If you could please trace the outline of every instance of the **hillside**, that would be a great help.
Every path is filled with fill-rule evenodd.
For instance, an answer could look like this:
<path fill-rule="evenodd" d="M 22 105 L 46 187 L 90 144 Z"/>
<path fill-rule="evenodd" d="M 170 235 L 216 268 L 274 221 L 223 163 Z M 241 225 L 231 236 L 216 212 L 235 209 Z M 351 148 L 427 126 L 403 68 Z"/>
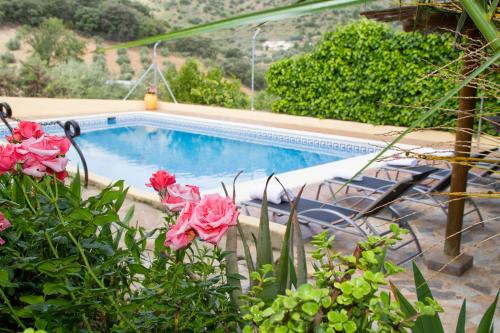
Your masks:
<path fill-rule="evenodd" d="M 336 25 L 348 23 L 359 18 L 359 11 L 383 7 L 388 1 L 380 1 L 376 3 L 335 11 L 329 11 L 319 14 L 303 16 L 298 18 L 276 22 L 266 23 L 262 28 L 258 38 L 257 49 L 261 51 L 260 62 L 268 63 L 287 54 L 292 54 L 309 48 L 317 42 L 325 31 L 333 29 Z M 267 8 L 292 4 L 297 0 L 265 0 L 261 1 L 227 0 L 137 0 L 152 9 L 152 15 L 157 18 L 166 20 L 173 30 L 255 11 Z M 210 39 L 216 48 L 222 51 L 233 48 L 238 49 L 245 55 L 249 55 L 251 48 L 251 39 L 254 32 L 254 28 L 246 26 L 239 28 L 207 34 L 203 36 Z M 263 41 L 288 41 L 291 48 L 288 52 L 279 48 L 267 48 L 263 45 Z"/>
<path fill-rule="evenodd" d="M 15 37 L 16 35 L 17 28 L 11 26 L 7 27 L 0 27 L 0 55 L 8 51 L 6 45 L 8 41 Z M 120 72 L 120 68 L 116 61 L 118 57 L 117 50 L 106 52 L 106 65 L 111 75 L 117 77 Z M 144 70 L 140 60 L 140 48 L 132 48 L 127 51 L 130 58 L 132 68 L 133 68 L 136 75 L 140 75 Z M 92 63 L 93 51 L 95 48 L 95 39 L 81 36 L 79 36 L 87 42 L 87 50 L 82 59 L 88 64 Z M 167 57 L 163 57 L 160 53 L 158 56 L 158 61 L 161 65 L 166 60 L 176 65 L 178 70 L 187 60 L 183 57 L 174 55 L 170 55 Z M 17 64 L 21 61 L 26 60 L 30 53 L 29 46 L 22 43 L 20 50 L 9 51 L 14 54 Z M 103 46 L 112 46 L 112 42 L 104 41 Z"/>

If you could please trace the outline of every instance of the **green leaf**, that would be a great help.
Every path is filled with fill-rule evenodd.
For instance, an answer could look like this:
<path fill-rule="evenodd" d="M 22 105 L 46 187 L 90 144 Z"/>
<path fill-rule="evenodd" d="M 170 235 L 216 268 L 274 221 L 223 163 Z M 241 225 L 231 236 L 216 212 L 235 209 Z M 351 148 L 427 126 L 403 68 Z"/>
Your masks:
<path fill-rule="evenodd" d="M 302 306 L 302 311 L 308 315 L 310 316 L 314 316 L 318 313 L 319 309 L 319 304 L 318 304 L 314 302 L 305 302 Z"/>
<path fill-rule="evenodd" d="M 477 330 L 477 333 L 488 333 L 492 331 L 493 321 L 496 310 L 499 295 L 498 291 L 494 301 L 493 302 L 488 308 L 484 314 L 481 320 Z"/>
<path fill-rule="evenodd" d="M 273 256 L 271 238 L 269 226 L 268 206 L 267 197 L 267 187 L 269 183 L 273 176 L 272 174 L 266 182 L 262 200 L 261 212 L 259 228 L 258 233 L 258 242 L 256 245 L 257 264 L 256 269 L 259 270 L 261 269 L 263 265 L 269 264 L 273 264 Z"/>
<path fill-rule="evenodd" d="M 57 294 L 66 295 L 68 294 L 68 291 L 66 287 L 63 283 L 56 283 L 48 282 L 43 285 L 43 291 L 45 295 L 53 295 Z"/>
<path fill-rule="evenodd" d="M 70 190 L 73 195 L 77 198 L 78 202 L 81 202 L 81 178 L 79 169 L 78 167 L 77 172 L 72 181 L 70 185 Z"/>
<path fill-rule="evenodd" d="M 99 226 L 103 226 L 110 223 L 114 222 L 119 221 L 119 216 L 115 213 L 111 211 L 106 212 L 108 213 L 102 215 L 98 215 L 93 218 L 93 222 L 94 224 Z"/>
<path fill-rule="evenodd" d="M 240 238 L 241 239 L 244 251 L 245 259 L 249 273 L 254 272 L 255 270 L 252 254 L 242 228 L 241 225 L 238 219 L 237 227 Z M 250 279 L 250 285 L 253 286 L 253 279 Z"/>
<path fill-rule="evenodd" d="M 43 296 L 35 295 L 25 295 L 18 298 L 23 302 L 31 305 L 40 303 L 44 302 L 44 298 Z"/>
<path fill-rule="evenodd" d="M 278 270 L 276 274 L 277 278 L 277 285 L 278 287 L 277 292 L 282 295 L 284 294 L 290 280 L 290 274 L 289 263 L 292 262 L 293 264 L 293 256 L 291 252 L 292 248 L 293 236 L 293 219 L 296 214 L 296 209 L 305 186 L 303 186 L 300 190 L 295 199 L 291 204 L 291 208 L 283 241 L 280 256 L 278 263 Z"/>
<path fill-rule="evenodd" d="M 10 277 L 8 271 L 7 271 L 4 269 L 0 268 L 0 287 L 7 288 L 11 287 L 15 287 L 18 285 L 16 284 L 15 284 L 10 281 Z"/>
<path fill-rule="evenodd" d="M 269 21 L 274 21 L 297 17 L 304 15 L 316 13 L 327 10 L 336 9 L 361 4 L 365 4 L 371 0 L 312 0 L 309 1 L 276 8 L 266 9 L 252 13 L 240 15 L 230 18 L 198 25 L 168 33 L 115 45 L 105 49 L 108 50 L 119 48 L 128 48 L 151 44 L 160 41 L 166 41 L 190 37 L 209 32 L 232 28 L 244 25 L 257 24 Z"/>
<path fill-rule="evenodd" d="M 466 300 L 464 300 L 460 310 L 455 333 L 465 333 L 465 329 L 466 313 Z"/>
<path fill-rule="evenodd" d="M 413 270 L 415 286 L 418 300 L 422 302 L 425 302 L 427 298 L 434 299 L 432 295 L 431 291 L 426 281 L 418 267 L 415 262 L 412 262 L 413 266 Z M 423 325 L 422 326 L 425 332 L 445 333 L 440 319 L 438 313 L 436 313 L 432 316 L 427 315 L 418 317 L 415 326 Z"/>

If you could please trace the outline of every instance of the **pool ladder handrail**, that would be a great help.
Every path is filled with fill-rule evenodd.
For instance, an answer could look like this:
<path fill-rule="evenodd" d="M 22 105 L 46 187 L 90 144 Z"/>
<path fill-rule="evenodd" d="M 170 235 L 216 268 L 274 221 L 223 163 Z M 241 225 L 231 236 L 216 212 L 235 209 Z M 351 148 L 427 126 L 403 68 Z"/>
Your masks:
<path fill-rule="evenodd" d="M 69 140 L 77 152 L 79 156 L 83 166 L 84 170 L 84 187 L 87 188 L 89 180 L 88 169 L 87 163 L 82 151 L 75 141 L 74 139 L 81 135 L 81 130 L 79 124 L 74 120 L 68 120 L 63 123 L 58 120 L 57 121 L 43 122 L 38 123 L 43 126 L 52 125 L 56 124 L 62 128 L 66 136 Z M 22 120 L 13 117 L 13 113 L 11 108 L 9 104 L 3 101 L 0 105 L 0 118 L 7 128 L 13 135 L 13 130 L 7 119 L 10 119 L 18 122 Z"/>

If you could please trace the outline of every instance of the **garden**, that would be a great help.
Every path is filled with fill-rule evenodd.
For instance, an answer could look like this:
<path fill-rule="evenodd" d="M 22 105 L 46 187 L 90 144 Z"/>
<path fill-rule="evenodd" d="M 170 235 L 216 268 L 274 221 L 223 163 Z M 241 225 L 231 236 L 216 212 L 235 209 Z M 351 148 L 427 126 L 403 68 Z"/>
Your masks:
<path fill-rule="evenodd" d="M 291 211 L 284 218 L 284 234 L 277 254 L 272 242 L 271 201 L 267 202 L 269 183 L 281 180 L 270 174 L 260 195 L 262 200 L 256 233 L 248 232 L 241 220 L 242 210 L 237 198 L 239 172 L 231 184 L 221 184 L 221 193 L 202 193 L 198 184 L 183 184 L 168 170 L 158 170 L 143 182 L 155 192 L 162 209 L 162 223 L 150 229 L 137 220 L 134 207 L 125 208 L 130 188 L 119 179 L 93 193 L 86 190 L 79 171 L 69 172 L 67 155 L 72 143 L 69 137 L 51 134 L 39 122 L 18 120 L 8 136 L 0 139 L 0 332 L 18 333 L 117 332 L 217 332 L 268 333 L 305 332 L 316 333 L 407 332 L 418 333 L 471 332 L 466 298 L 453 324 L 444 326 L 441 317 L 447 310 L 433 295 L 432 289 L 415 260 L 411 261 L 413 297 L 409 297 L 396 279 L 410 267 L 394 263 L 390 255 L 414 230 L 399 219 L 389 220 L 387 233 L 369 235 L 355 243 L 353 252 L 343 252 L 334 233 L 322 229 L 305 244 L 299 211 L 305 185 L 293 197 L 282 187 Z M 479 47 L 471 38 L 462 42 L 469 48 L 453 47 L 459 36 L 398 32 L 386 25 L 363 20 L 329 32 L 311 52 L 278 61 L 270 66 L 260 103 L 278 113 L 406 127 L 372 159 L 346 178 L 351 182 L 413 130 L 425 127 L 466 133 L 470 137 L 458 136 L 454 157 L 436 155 L 437 164 L 451 160 L 449 192 L 445 192 L 447 221 L 445 252 L 455 239 L 476 225 L 462 228 L 464 208 L 462 203 L 459 230 L 453 231 L 453 204 L 475 196 L 498 200 L 497 187 L 475 193 L 460 190 L 460 168 L 464 168 L 464 185 L 469 167 L 483 161 L 470 155 L 474 116 L 461 99 L 452 98 L 458 93 L 465 94 L 473 84 L 484 100 L 485 138 L 497 143 L 496 124 L 489 116 L 498 104 L 498 30 L 495 22 L 498 0 L 488 1 L 480 8 L 464 0 L 461 9 L 470 27 L 483 36 Z M 92 66 L 78 60 L 85 46 L 63 24 L 71 21 L 77 30 L 90 35 L 100 34 L 125 43 L 111 46 L 112 50 L 147 45 L 156 40 L 177 41 L 208 31 L 266 22 L 346 6 L 338 1 L 301 1 L 281 8 L 269 9 L 209 23 L 194 22 L 195 26 L 158 36 L 158 24 L 145 7 L 131 1 L 102 1 L 97 12 L 92 4 L 71 10 L 71 17 L 52 18 L 53 7 L 29 0 L 14 3 L 0 0 L 1 19 L 21 21 L 36 27 L 22 35 L 33 46 L 33 55 L 18 67 L 4 67 L 0 80 L 2 93 L 34 96 L 118 98 L 125 91 L 119 85 L 109 84 L 101 49 L 95 53 Z M 238 72 L 238 68 L 211 68 L 190 59 L 182 67 L 164 66 L 174 93 L 181 102 L 239 108 L 248 107 L 249 99 L 241 90 L 240 80 L 227 79 L 224 74 Z M 499 291 L 482 309 L 474 333 L 494 333 Z M 123 80 L 134 76 L 126 50 L 116 52 Z M 408 152 L 394 155 L 398 159 L 427 156 Z M 457 74 L 472 57 L 476 56 L 474 65 Z M 436 68 L 444 69 L 446 76 L 433 76 Z M 241 56 L 235 49 L 228 53 L 232 59 Z M 471 124 L 460 122 L 466 117 L 472 118 Z M 485 162 L 498 165 L 498 161 L 486 158 Z M 149 62 L 143 51 L 143 66 Z M 417 59 L 429 64 L 419 67 Z M 426 175 L 436 171 L 435 163 Z"/>
<path fill-rule="evenodd" d="M 309 281 L 304 246 L 295 208 L 300 201 L 301 193 L 294 199 L 279 259 L 273 259 L 265 189 L 258 233 L 253 240 L 247 239 L 238 221 L 239 212 L 231 195 L 208 194 L 201 196 L 197 185 L 178 184 L 174 175 L 163 169 L 152 175 L 147 185 L 154 189 L 165 208 L 165 224 L 151 230 L 132 225 L 134 210 L 130 209 L 120 217 L 120 210 L 128 192 L 122 180 L 112 184 L 96 195 L 83 198 L 79 172 L 71 178 L 66 171 L 66 154 L 70 146 L 68 138 L 47 134 L 36 122 L 20 122 L 7 139 L 8 143 L 0 148 L 0 236 L 0 318 L 4 332 L 33 332 L 32 326 L 39 332 L 365 332 L 444 332 L 439 316 L 443 309 L 433 298 L 427 283 L 415 263 L 413 269 L 418 301 L 412 304 L 388 278 L 404 270 L 386 258 L 388 248 L 396 244 L 407 231 L 393 224 L 389 236 L 372 236 L 358 243 L 352 255 L 335 251 L 335 237 L 326 231 L 314 236 L 311 257 L 314 262 L 313 280 Z M 476 332 L 491 332 L 497 300 L 486 311 Z M 246 272 L 239 272 L 235 253 L 238 242 L 244 247 Z M 457 332 L 464 332 L 466 315 L 465 301 L 457 323 Z M 249 242 L 255 243 L 256 252 L 249 251 Z"/>

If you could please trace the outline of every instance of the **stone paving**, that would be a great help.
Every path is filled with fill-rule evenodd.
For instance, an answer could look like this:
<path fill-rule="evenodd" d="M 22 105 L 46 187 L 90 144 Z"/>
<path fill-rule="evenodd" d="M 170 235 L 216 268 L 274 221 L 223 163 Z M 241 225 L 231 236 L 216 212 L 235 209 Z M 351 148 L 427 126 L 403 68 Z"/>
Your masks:
<path fill-rule="evenodd" d="M 457 318 L 463 299 L 467 298 L 467 332 L 474 332 L 486 308 L 493 300 L 500 287 L 500 237 L 495 237 L 500 234 L 500 221 L 494 218 L 500 217 L 500 207 L 497 199 L 475 198 L 486 221 L 484 226 L 476 226 L 463 235 L 462 242 L 462 250 L 474 257 L 474 267 L 460 277 L 452 276 L 428 270 L 425 266 L 422 258 L 417 258 L 416 261 L 429 283 L 434 296 L 446 311 L 441 316 L 447 332 L 454 332 Z M 411 214 L 410 223 L 414 229 L 425 253 L 431 250 L 442 250 L 444 241 L 444 230 L 446 223 L 446 217 L 440 209 L 416 204 L 398 203 L 397 207 L 405 214 Z M 147 228 L 152 228 L 162 223 L 162 212 L 146 204 L 127 199 L 121 212 L 124 213 L 130 206 L 135 205 L 135 219 L 136 223 Z M 393 276 L 392 280 L 409 299 L 415 299 L 415 288 L 413 282 L 411 264 L 406 264 L 407 272 Z M 348 234 L 336 232 L 335 245 L 337 249 L 346 253 L 352 251 L 356 242 L 360 239 Z M 396 262 L 415 249 L 412 245 L 399 251 L 390 253 L 390 259 Z M 314 198 L 318 185 L 311 185 L 307 187 L 303 197 Z M 470 215 L 465 219 L 464 228 L 478 221 L 477 216 Z M 331 200 L 331 196 L 324 190 L 320 199 L 324 201 Z M 495 316 L 495 327 L 500 327 L 500 314 L 498 309 Z M 92 187 L 87 190 L 88 194 L 96 193 L 97 189 Z M 303 235 L 311 234 L 311 230 L 303 229 Z M 254 211 L 251 215 L 258 216 L 258 212 Z M 243 262 L 240 267 L 244 269 Z"/>

